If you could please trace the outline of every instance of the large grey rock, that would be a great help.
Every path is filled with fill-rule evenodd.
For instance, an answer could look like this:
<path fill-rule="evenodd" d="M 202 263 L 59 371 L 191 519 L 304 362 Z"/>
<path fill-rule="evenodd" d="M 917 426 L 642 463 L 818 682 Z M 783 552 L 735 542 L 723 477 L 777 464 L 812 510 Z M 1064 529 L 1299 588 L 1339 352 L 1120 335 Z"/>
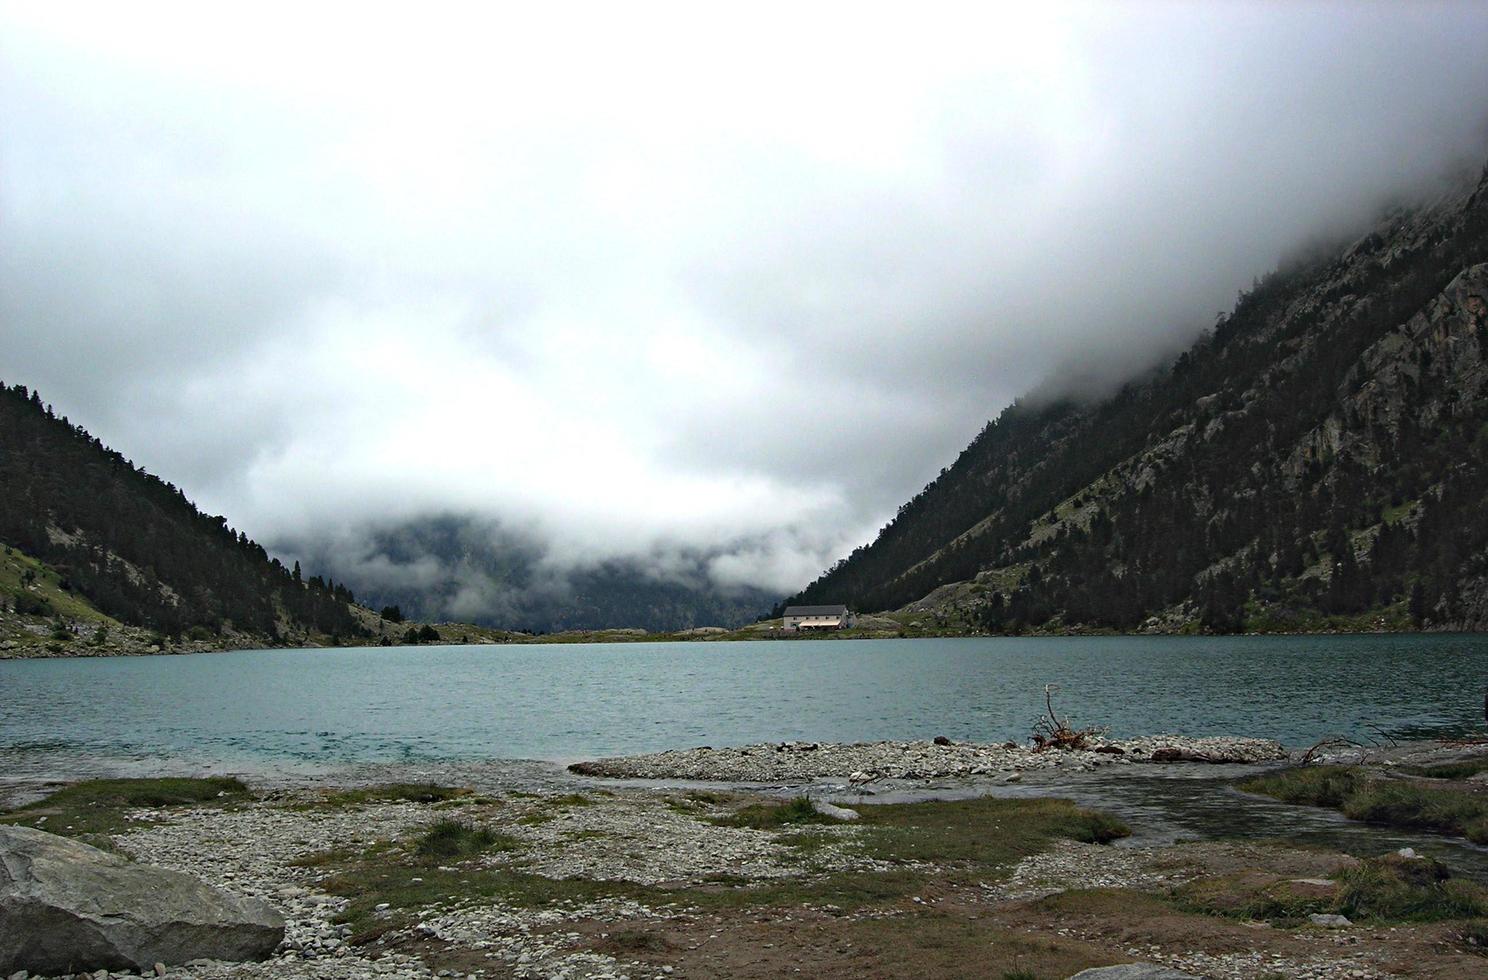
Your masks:
<path fill-rule="evenodd" d="M 155 963 L 176 964 L 195 959 L 260 960 L 269 957 L 284 937 L 284 920 L 272 907 L 259 900 L 232 895 L 179 872 L 139 865 L 79 842 L 29 828 L 0 826 L 0 977 L 21 970 L 47 975 L 102 969 L 148 971 Z"/>
<path fill-rule="evenodd" d="M 1068 980 L 1199 980 L 1192 975 L 1151 963 L 1132 963 L 1086 969 L 1072 976 Z"/>
<path fill-rule="evenodd" d="M 1315 925 L 1332 928 L 1348 927 L 1353 923 L 1345 916 L 1336 914 L 1314 913 L 1309 915 L 1309 921 Z"/>
<path fill-rule="evenodd" d="M 841 821 L 854 821 L 860 819 L 860 814 L 855 810 L 835 805 L 827 801 L 812 799 L 811 804 L 818 813 L 831 819 Z"/>

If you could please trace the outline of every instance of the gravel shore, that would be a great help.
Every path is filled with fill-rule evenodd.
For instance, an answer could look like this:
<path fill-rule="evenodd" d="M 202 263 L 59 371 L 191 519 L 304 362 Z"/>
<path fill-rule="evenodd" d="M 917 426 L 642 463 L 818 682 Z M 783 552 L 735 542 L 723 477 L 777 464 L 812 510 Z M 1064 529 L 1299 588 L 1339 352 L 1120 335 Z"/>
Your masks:
<path fill-rule="evenodd" d="M 645 980 L 718 975 L 700 958 L 712 945 L 727 964 L 740 965 L 731 943 L 754 941 L 752 929 L 782 929 L 779 943 L 759 945 L 751 956 L 778 953 L 790 963 L 810 963 L 809 940 L 816 933 L 918 915 L 1011 915 L 1015 930 L 1100 950 L 1111 940 L 1100 921 L 1047 921 L 1036 911 L 1039 899 L 1081 889 L 1165 890 L 1230 862 L 1246 864 L 1245 846 L 1204 842 L 1173 847 L 1116 848 L 1065 841 L 1016 864 L 1005 879 L 954 892 L 931 883 L 942 869 L 924 864 L 925 896 L 886 908 L 849 912 L 830 905 L 805 905 L 726 916 L 693 908 L 685 901 L 656 903 L 623 898 L 565 901 L 543 908 L 470 900 L 432 905 L 382 943 L 358 944 L 337 917 L 349 907 L 346 899 L 321 890 L 321 872 L 304 858 L 409 837 L 452 811 L 411 802 L 375 802 L 340 809 L 318 807 L 315 792 L 297 789 L 232 809 L 188 808 L 139 810 L 140 828 L 116 836 L 116 847 L 140 861 L 189 873 L 220 887 L 268 901 L 287 918 L 286 939 L 274 958 L 261 964 L 202 961 L 166 968 L 161 975 L 179 980 L 288 980 L 552 978 L 559 980 Z M 522 841 L 521 856 L 491 855 L 486 866 L 510 865 L 551 878 L 694 887 L 725 877 L 755 887 L 835 873 L 888 870 L 855 852 L 854 842 L 863 829 L 849 822 L 814 828 L 825 843 L 807 863 L 775 832 L 719 825 L 709 820 L 738 806 L 742 798 L 698 801 L 653 789 L 634 789 L 565 805 L 574 795 L 514 794 L 500 798 L 501 827 Z M 1391 975 L 1372 961 L 1381 947 L 1359 944 L 1358 935 L 1315 930 L 1287 937 L 1284 947 L 1205 952 L 1161 942 L 1125 943 L 1111 953 L 1190 971 L 1193 976 L 1246 980 L 1283 976 L 1321 980 L 1357 980 Z M 609 936 L 677 936 L 638 959 L 614 953 Z M 730 976 L 802 975 L 797 967 L 735 973 Z"/>
<path fill-rule="evenodd" d="M 1192 738 L 1172 734 L 1120 740 L 1092 740 L 1089 751 L 1044 750 L 1013 744 L 930 741 L 850 743 L 782 742 L 716 749 L 704 747 L 575 763 L 568 768 L 577 774 L 615 778 L 662 780 L 667 779 L 776 784 L 836 779 L 857 786 L 883 779 L 918 780 L 996 776 L 1041 770 L 1089 771 L 1099 767 L 1176 761 L 1249 764 L 1286 759 L 1287 750 L 1273 740 L 1237 737 Z"/>
<path fill-rule="evenodd" d="M 995 745 L 883 742 L 846 745 L 791 743 L 671 752 L 574 766 L 582 772 L 656 779 L 796 784 L 772 796 L 736 789 L 642 786 L 588 780 L 553 767 L 460 765 L 400 768 L 268 789 L 231 805 L 159 807 L 131 810 L 111 846 L 139 861 L 185 872 L 227 890 L 269 901 L 287 920 L 285 942 L 267 963 L 197 962 L 166 967 L 162 975 L 185 980 L 288 980 L 561 978 L 565 980 L 662 980 L 669 977 L 912 976 L 935 974 L 937 968 L 900 954 L 927 929 L 935 942 L 1019 945 L 1060 962 L 1148 961 L 1223 980 L 1287 977 L 1336 980 L 1413 975 L 1399 965 L 1430 960 L 1438 978 L 1470 977 L 1481 957 L 1463 952 L 1450 926 L 1360 926 L 1343 929 L 1285 928 L 1192 914 L 1168 898 L 1190 882 L 1267 873 L 1308 881 L 1328 877 L 1354 859 L 1320 850 L 1219 839 L 1113 847 L 1060 838 L 1038 853 L 969 874 L 966 854 L 922 837 L 923 851 L 886 855 L 874 848 L 908 831 L 872 821 L 874 804 L 856 803 L 862 819 L 761 827 L 732 819 L 748 808 L 779 806 L 781 796 L 815 782 L 966 778 L 971 784 L 1047 770 L 1050 795 L 1059 795 L 1060 776 L 1107 766 L 1163 774 L 1162 760 L 1257 764 L 1286 757 L 1279 744 L 1259 739 L 1156 737 L 1100 742 L 1091 751 L 1061 752 Z M 433 824 L 452 819 L 497 830 L 511 845 L 451 862 L 407 867 L 412 846 Z M 374 906 L 335 885 L 335 874 L 368 873 L 368 855 L 372 877 L 396 867 L 449 884 L 416 905 Z M 381 774 L 472 787 L 435 803 L 345 793 Z M 464 878 L 492 874 L 524 876 L 553 900 L 512 899 L 464 885 Z M 888 890 L 849 901 L 822 885 L 834 879 Z M 728 890 L 765 897 L 718 904 Z"/>

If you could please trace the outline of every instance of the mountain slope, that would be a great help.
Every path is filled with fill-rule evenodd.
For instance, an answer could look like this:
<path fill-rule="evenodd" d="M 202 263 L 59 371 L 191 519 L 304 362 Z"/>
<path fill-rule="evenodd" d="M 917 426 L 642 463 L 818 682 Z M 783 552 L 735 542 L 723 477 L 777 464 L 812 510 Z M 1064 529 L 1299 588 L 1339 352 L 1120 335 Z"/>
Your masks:
<path fill-rule="evenodd" d="M 1332 254 L 1297 262 L 1259 281 L 1209 333 L 1168 367 L 1098 403 L 1022 400 L 987 426 L 949 468 L 904 507 L 876 539 L 830 570 L 791 601 L 845 601 L 863 609 L 910 608 L 996 632 L 1036 628 L 1311 628 L 1328 615 L 1391 625 L 1488 626 L 1488 516 L 1480 502 L 1488 483 L 1488 403 L 1484 387 L 1488 245 L 1488 174 L 1423 206 L 1391 212 L 1369 234 Z"/>
<path fill-rule="evenodd" d="M 90 607 L 119 622 L 154 629 L 173 637 L 190 630 L 250 632 L 274 641 L 285 631 L 312 631 L 335 636 L 361 636 L 367 631 L 347 589 L 314 578 L 302 582 L 299 569 L 289 570 L 222 518 L 201 514 L 177 488 L 145 472 L 66 419 L 56 417 L 37 395 L 22 386 L 0 386 L 0 541 L 55 570 L 61 590 L 84 598 Z"/>

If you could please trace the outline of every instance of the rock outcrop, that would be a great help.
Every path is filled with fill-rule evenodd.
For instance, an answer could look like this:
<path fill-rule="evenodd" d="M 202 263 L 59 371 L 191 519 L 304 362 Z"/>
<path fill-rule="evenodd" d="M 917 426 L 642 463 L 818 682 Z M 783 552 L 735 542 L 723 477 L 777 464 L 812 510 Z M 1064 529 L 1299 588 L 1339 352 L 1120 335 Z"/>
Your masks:
<path fill-rule="evenodd" d="M 266 902 L 234 895 L 177 872 L 136 864 L 83 843 L 30 828 L 0 826 L 0 977 L 20 971 L 49 975 L 100 970 L 150 970 L 155 963 L 176 964 L 196 959 L 261 960 L 270 956 L 284 937 L 284 919 Z"/>

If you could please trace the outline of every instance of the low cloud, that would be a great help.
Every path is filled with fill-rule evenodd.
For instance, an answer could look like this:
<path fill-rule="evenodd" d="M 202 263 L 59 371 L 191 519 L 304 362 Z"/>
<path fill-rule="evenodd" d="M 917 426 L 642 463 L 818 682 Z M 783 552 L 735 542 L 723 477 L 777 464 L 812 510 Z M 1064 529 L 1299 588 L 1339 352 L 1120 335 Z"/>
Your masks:
<path fill-rule="evenodd" d="M 936 5 L 909 19 L 864 7 L 752 7 L 747 18 L 688 6 L 587 10 L 579 32 L 569 11 L 437 13 L 417 22 L 268 8 L 247 19 L 199 7 L 122 9 L 86 19 L 35 5 L 0 8 L 0 326 L 5 380 L 33 385 L 69 416 L 263 541 L 324 556 L 363 589 L 440 588 L 450 613 L 521 608 L 531 589 L 570 588 L 576 574 L 613 567 L 719 590 L 793 591 L 868 537 L 1015 396 L 1039 387 L 1090 395 L 1178 350 L 1289 250 L 1364 223 L 1384 203 L 1483 160 L 1488 106 L 1488 29 L 1477 5 L 1056 5 L 1041 13 Z M 540 576 L 518 589 L 440 555 L 397 561 L 375 542 L 436 514 L 490 529 Z"/>

